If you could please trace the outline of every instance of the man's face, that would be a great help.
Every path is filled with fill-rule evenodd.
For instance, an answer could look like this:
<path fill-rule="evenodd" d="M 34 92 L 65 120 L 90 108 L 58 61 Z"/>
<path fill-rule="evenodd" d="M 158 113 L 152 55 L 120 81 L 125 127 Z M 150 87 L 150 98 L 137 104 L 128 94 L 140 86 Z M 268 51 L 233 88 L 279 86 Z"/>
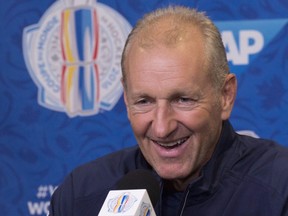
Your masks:
<path fill-rule="evenodd" d="M 183 180 L 189 178 L 193 178 L 198 175 L 202 166 L 209 160 L 220 135 L 222 123 L 221 93 L 217 92 L 212 86 L 211 82 L 204 68 L 204 62 L 203 49 L 200 40 L 194 42 L 184 43 L 172 48 L 168 48 L 161 46 L 153 48 L 145 49 L 133 46 L 126 61 L 127 85 L 124 95 L 126 105 L 129 119 L 140 148 L 147 160 L 161 177 L 165 179 L 178 180 Z"/>

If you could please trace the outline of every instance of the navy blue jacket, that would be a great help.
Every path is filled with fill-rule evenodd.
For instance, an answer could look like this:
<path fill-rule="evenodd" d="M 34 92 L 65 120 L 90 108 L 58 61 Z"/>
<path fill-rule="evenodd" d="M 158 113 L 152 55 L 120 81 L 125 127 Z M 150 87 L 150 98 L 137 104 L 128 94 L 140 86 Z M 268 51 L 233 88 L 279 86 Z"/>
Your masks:
<path fill-rule="evenodd" d="M 177 206 L 175 216 L 269 216 L 288 216 L 288 153 L 287 149 L 270 141 L 236 134 L 230 124 L 227 120 L 223 124 L 223 128 L 220 139 L 210 161 L 203 168 L 200 177 L 192 182 L 189 186 L 186 191 L 180 194 L 180 199 L 176 202 Z M 116 189 L 115 184 L 128 172 L 135 169 L 151 169 L 137 146 L 125 149 L 95 160 L 74 170 L 58 188 L 53 195 L 50 207 L 50 215 L 57 216 L 97 216 L 109 190 Z M 161 208 L 165 208 L 162 195 L 155 209 L 157 216 L 168 216 L 161 213 Z M 167 204 L 172 206 L 176 203 L 170 203 Z M 161 185 L 162 180 L 158 177 Z"/>

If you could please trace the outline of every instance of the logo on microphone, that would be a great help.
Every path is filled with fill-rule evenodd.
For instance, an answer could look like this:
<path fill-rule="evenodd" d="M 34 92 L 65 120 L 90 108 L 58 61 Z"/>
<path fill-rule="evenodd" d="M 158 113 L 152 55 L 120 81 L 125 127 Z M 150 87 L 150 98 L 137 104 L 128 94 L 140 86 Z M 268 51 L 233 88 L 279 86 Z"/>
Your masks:
<path fill-rule="evenodd" d="M 124 193 L 116 197 L 109 200 L 108 203 L 108 210 L 109 212 L 118 213 L 123 213 L 129 210 L 137 200 L 137 198 L 131 194 L 129 193 Z"/>
<path fill-rule="evenodd" d="M 112 109 L 118 101 L 123 92 L 120 80 L 122 75 L 120 63 L 122 51 L 127 37 L 131 29 L 130 24 L 117 12 L 111 8 L 93 0 L 59 0 L 54 3 L 45 13 L 37 24 L 26 27 L 23 34 L 23 51 L 27 67 L 31 77 L 38 88 L 38 103 L 47 108 L 55 111 L 66 112 L 69 117 L 80 116 L 87 116 L 99 113 L 101 111 L 108 111 Z"/>
<path fill-rule="evenodd" d="M 146 203 L 143 202 L 140 210 L 140 216 L 150 216 L 152 213 L 152 209 L 150 204 Z"/>

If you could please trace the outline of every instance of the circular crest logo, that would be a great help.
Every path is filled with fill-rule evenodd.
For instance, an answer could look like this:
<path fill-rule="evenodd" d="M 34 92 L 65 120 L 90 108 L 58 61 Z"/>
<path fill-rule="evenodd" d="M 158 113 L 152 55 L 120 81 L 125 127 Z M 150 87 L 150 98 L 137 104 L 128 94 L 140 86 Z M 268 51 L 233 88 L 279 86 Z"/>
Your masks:
<path fill-rule="evenodd" d="M 111 8 L 95 1 L 71 0 L 59 0 L 54 3 L 45 13 L 37 24 L 26 27 L 23 33 L 23 51 L 27 67 L 30 75 L 38 88 L 38 103 L 46 108 L 57 111 L 66 112 L 69 117 L 80 116 L 86 116 L 96 114 L 102 110 L 111 110 L 118 101 L 123 92 L 120 80 L 121 78 L 121 55 L 127 37 L 131 29 L 131 25 L 117 12 Z"/>

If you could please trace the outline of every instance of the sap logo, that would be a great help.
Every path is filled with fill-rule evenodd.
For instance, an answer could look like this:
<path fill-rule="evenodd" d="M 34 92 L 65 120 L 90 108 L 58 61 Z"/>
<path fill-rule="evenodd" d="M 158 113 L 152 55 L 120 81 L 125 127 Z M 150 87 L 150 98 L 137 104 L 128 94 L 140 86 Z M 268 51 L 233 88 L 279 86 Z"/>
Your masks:
<path fill-rule="evenodd" d="M 246 66 L 252 62 L 256 57 L 257 59 L 259 53 L 268 46 L 268 44 L 272 42 L 275 37 L 283 28 L 287 23 L 288 19 L 269 19 L 265 20 L 259 20 L 231 21 L 215 22 L 216 25 L 221 33 L 223 42 L 226 49 L 227 56 L 230 66 L 233 71 L 238 71 L 245 68 L 240 66 Z"/>
<path fill-rule="evenodd" d="M 237 43 L 232 31 L 225 31 L 221 32 L 223 42 L 226 49 L 227 56 L 227 60 L 232 62 L 235 65 L 245 65 L 249 63 L 249 56 L 255 54 L 259 52 L 263 49 L 264 45 L 264 38 L 260 31 L 253 30 L 243 30 L 239 31 L 239 39 L 238 43 Z"/>

